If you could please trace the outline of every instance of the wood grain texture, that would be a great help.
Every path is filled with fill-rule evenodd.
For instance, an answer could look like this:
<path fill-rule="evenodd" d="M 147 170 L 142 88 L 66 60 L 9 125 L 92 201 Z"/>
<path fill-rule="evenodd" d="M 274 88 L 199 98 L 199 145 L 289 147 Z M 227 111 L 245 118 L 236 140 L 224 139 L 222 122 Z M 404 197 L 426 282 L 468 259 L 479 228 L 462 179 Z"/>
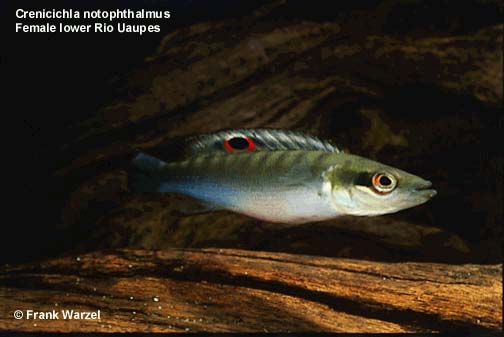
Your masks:
<path fill-rule="evenodd" d="M 66 332 L 70 331 L 173 332 L 193 332 L 198 331 L 227 332 L 231 331 L 248 332 L 326 331 L 337 332 L 407 332 L 468 331 L 496 335 L 502 327 L 502 265 L 455 265 L 424 263 L 386 263 L 324 257 L 225 249 L 173 249 L 162 251 L 124 250 L 61 258 L 39 263 L 3 267 L 0 276 L 0 299 L 2 311 L 0 330 Z M 56 320 L 52 321 L 15 320 L 12 316 L 15 309 L 44 311 L 68 309 L 81 310 L 101 310 L 101 321 Z"/>

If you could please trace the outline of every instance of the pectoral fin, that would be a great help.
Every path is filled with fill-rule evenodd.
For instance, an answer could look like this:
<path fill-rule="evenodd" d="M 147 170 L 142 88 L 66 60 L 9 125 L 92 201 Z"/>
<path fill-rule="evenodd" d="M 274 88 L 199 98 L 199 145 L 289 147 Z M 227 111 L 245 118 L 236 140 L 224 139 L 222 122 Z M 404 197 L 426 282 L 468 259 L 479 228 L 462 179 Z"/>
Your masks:
<path fill-rule="evenodd" d="M 306 157 L 304 157 L 299 161 L 297 162 L 289 168 L 287 172 L 278 178 L 281 183 L 285 186 L 294 187 L 309 187 L 317 177 L 310 167 L 310 166 Z"/>

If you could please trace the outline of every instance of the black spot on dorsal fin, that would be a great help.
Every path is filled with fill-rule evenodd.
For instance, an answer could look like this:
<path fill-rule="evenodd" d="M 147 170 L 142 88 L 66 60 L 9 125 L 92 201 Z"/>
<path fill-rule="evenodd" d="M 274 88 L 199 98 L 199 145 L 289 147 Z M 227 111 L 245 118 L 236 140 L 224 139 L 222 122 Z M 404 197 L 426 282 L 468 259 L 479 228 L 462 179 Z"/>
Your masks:
<path fill-rule="evenodd" d="M 179 137 L 154 147 L 141 149 L 150 155 L 161 159 L 166 162 L 178 161 L 192 156 L 198 154 L 205 154 L 215 152 L 231 153 L 249 151 L 303 150 L 316 151 L 336 152 L 341 152 L 337 147 L 325 140 L 321 140 L 317 137 L 294 131 L 277 129 L 229 129 L 211 133 L 200 134 L 188 137 Z"/>
<path fill-rule="evenodd" d="M 225 151 L 229 152 L 238 151 L 267 151 L 290 150 L 304 150 L 334 152 L 340 152 L 340 150 L 329 142 L 303 133 L 286 130 L 276 129 L 230 129 L 213 133 L 203 134 L 192 137 L 187 140 L 186 154 L 205 153 L 216 151 L 220 152 Z"/>

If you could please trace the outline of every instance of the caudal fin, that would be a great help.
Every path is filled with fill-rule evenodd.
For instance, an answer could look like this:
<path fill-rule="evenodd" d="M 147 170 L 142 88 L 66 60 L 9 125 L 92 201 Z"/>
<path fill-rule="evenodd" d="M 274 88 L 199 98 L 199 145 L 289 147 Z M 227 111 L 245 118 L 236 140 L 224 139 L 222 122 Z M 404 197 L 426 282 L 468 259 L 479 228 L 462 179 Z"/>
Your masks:
<path fill-rule="evenodd" d="M 162 184 L 161 175 L 161 170 L 167 163 L 157 158 L 141 152 L 140 152 L 132 159 L 128 174 L 128 186 L 130 191 L 137 192 L 160 192 L 161 182 Z"/>

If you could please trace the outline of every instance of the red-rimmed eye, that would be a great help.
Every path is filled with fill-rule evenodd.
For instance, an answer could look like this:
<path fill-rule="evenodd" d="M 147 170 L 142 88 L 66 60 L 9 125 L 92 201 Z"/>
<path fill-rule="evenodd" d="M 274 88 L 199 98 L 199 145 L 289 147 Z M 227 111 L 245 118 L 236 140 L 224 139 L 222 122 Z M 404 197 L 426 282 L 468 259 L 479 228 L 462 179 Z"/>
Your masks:
<path fill-rule="evenodd" d="M 239 136 L 237 137 L 233 137 L 225 140 L 224 145 L 227 150 L 231 152 L 238 151 L 251 151 L 255 150 L 256 146 L 254 142 L 248 137 L 243 137 Z"/>
<path fill-rule="evenodd" d="M 397 185 L 397 179 L 392 175 L 388 173 L 377 173 L 373 175 L 372 180 L 372 184 L 375 191 L 380 194 L 385 194 L 389 193 L 393 191 Z"/>

